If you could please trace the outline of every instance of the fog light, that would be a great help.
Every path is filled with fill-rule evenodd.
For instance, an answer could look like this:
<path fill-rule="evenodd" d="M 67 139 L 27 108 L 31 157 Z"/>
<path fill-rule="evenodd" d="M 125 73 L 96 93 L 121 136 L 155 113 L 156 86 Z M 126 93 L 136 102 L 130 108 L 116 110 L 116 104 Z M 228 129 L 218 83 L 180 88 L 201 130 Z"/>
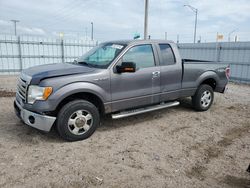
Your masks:
<path fill-rule="evenodd" d="M 29 118 L 28 118 L 30 123 L 33 124 L 35 123 L 35 118 L 33 116 L 29 116 Z"/>

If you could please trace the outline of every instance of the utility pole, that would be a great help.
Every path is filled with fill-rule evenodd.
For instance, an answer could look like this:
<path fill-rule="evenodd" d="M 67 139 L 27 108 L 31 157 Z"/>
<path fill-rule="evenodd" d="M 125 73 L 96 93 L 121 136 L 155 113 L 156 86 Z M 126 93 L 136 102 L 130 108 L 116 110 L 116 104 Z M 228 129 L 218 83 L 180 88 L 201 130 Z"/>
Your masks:
<path fill-rule="evenodd" d="M 201 43 L 201 36 L 199 36 L 199 40 L 198 43 Z"/>
<path fill-rule="evenodd" d="M 148 0 L 145 0 L 145 9 L 144 24 L 144 38 L 146 41 L 148 34 Z"/>
<path fill-rule="evenodd" d="M 87 26 L 86 28 L 85 26 L 85 40 L 87 40 L 88 30 Z"/>
<path fill-rule="evenodd" d="M 184 5 L 185 7 L 189 7 L 195 14 L 195 22 L 194 35 L 194 44 L 196 41 L 196 37 L 197 23 L 198 9 L 197 9 L 190 5 Z"/>
<path fill-rule="evenodd" d="M 165 32 L 165 40 L 167 40 L 167 32 Z"/>
<path fill-rule="evenodd" d="M 228 38 L 228 42 L 230 42 L 231 38 L 231 34 L 238 30 L 239 29 L 236 29 L 232 30 L 230 33 L 229 31 Z"/>
<path fill-rule="evenodd" d="M 17 22 L 21 22 L 18 20 L 11 20 L 14 24 L 14 31 L 15 37 L 17 35 L 17 31 L 16 26 Z"/>
<path fill-rule="evenodd" d="M 91 40 L 93 40 L 93 22 L 91 22 Z"/>
<path fill-rule="evenodd" d="M 195 9 L 195 23 L 194 36 L 194 43 L 196 43 L 196 35 L 197 25 L 197 21 L 198 9 Z"/>
<path fill-rule="evenodd" d="M 236 34 L 235 38 L 235 42 L 239 41 L 238 40 L 238 36 Z"/>
<path fill-rule="evenodd" d="M 179 34 L 177 34 L 177 43 L 179 43 Z"/>

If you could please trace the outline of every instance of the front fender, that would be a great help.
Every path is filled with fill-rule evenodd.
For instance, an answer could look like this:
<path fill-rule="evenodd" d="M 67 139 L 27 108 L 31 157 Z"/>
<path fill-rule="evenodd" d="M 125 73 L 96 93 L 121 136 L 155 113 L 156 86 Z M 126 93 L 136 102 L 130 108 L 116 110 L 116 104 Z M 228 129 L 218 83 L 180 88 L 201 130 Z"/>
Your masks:
<path fill-rule="evenodd" d="M 39 112 L 54 111 L 60 103 L 64 99 L 69 96 L 78 93 L 85 92 L 93 94 L 97 96 L 101 99 L 103 103 L 110 101 L 111 97 L 108 91 L 105 90 L 99 86 L 95 84 L 87 82 L 76 82 L 64 86 L 60 88 L 54 92 L 52 94 L 46 101 L 37 101 L 32 105 L 32 109 Z"/>

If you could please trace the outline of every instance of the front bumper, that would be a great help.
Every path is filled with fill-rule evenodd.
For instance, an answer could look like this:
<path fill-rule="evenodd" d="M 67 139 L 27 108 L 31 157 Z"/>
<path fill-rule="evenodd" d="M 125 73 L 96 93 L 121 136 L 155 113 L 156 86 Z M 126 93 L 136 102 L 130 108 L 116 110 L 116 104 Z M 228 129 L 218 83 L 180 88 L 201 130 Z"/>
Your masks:
<path fill-rule="evenodd" d="M 27 110 L 23 108 L 22 107 L 15 99 L 14 104 L 14 106 L 16 114 L 24 123 L 30 126 L 43 131 L 48 132 L 49 132 L 56 119 L 56 117 L 48 116 L 35 113 Z"/>

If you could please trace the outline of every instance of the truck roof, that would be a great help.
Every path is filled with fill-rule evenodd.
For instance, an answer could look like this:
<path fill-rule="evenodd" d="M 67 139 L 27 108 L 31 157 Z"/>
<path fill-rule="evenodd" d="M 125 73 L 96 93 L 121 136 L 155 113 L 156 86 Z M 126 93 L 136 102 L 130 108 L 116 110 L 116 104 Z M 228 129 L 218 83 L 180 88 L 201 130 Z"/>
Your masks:
<path fill-rule="evenodd" d="M 174 42 L 169 40 L 155 39 L 141 40 L 140 38 L 139 40 L 137 39 L 133 40 L 120 40 L 108 41 L 104 43 L 113 43 L 124 44 L 128 45 L 129 44 L 134 44 L 149 43 L 174 43 Z"/>

